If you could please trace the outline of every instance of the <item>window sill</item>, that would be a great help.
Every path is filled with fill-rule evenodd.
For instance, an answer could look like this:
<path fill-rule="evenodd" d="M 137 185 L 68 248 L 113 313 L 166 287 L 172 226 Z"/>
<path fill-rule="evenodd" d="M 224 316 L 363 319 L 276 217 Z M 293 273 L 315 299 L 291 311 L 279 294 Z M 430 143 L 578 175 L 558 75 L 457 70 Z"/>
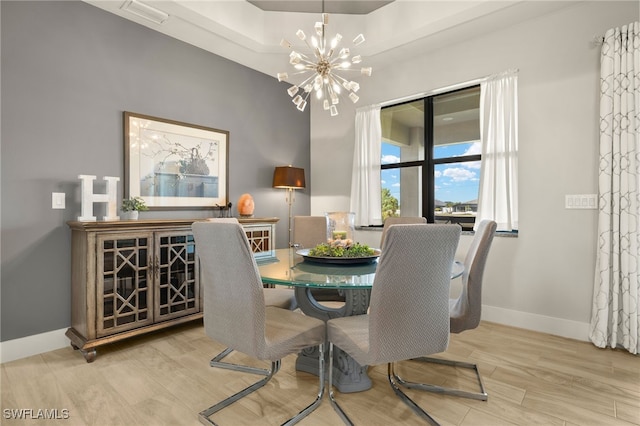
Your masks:
<path fill-rule="evenodd" d="M 518 238 L 518 232 L 497 231 L 494 237 L 505 238 Z M 365 231 L 382 232 L 382 226 L 361 226 L 354 229 L 361 231 Z M 460 235 L 475 235 L 475 231 L 463 230 Z"/>

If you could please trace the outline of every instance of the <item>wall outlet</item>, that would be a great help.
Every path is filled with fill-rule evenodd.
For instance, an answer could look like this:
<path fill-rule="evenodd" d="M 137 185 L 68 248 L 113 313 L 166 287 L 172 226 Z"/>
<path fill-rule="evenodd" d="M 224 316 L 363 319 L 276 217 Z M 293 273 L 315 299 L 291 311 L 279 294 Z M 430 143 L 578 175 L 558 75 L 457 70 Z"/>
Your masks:
<path fill-rule="evenodd" d="M 65 209 L 65 193 L 59 193 L 53 192 L 52 195 L 52 209 Z"/>
<path fill-rule="evenodd" d="M 565 195 L 565 209 L 598 209 L 598 194 L 578 194 L 576 195 Z"/>

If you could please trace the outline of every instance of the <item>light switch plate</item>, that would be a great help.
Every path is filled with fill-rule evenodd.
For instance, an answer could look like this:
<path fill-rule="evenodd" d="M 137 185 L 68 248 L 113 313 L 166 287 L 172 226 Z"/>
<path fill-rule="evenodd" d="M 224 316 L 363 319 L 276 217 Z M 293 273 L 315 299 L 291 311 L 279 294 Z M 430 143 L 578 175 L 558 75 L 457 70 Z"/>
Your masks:
<path fill-rule="evenodd" d="M 65 193 L 59 193 L 53 192 L 52 195 L 52 209 L 65 209 Z"/>
<path fill-rule="evenodd" d="M 576 195 L 565 195 L 565 209 L 598 209 L 598 198 L 597 194 L 578 194 Z"/>

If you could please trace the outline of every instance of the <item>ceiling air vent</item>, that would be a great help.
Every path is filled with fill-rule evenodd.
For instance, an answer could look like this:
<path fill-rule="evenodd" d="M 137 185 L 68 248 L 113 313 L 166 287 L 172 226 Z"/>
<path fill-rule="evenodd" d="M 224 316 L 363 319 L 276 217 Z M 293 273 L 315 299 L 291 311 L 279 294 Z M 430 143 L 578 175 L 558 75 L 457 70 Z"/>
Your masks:
<path fill-rule="evenodd" d="M 151 21 L 157 24 L 162 24 L 169 18 L 169 14 L 165 12 L 145 4 L 139 1 L 135 0 L 127 0 L 121 7 L 121 9 L 129 12 L 143 18 Z"/>

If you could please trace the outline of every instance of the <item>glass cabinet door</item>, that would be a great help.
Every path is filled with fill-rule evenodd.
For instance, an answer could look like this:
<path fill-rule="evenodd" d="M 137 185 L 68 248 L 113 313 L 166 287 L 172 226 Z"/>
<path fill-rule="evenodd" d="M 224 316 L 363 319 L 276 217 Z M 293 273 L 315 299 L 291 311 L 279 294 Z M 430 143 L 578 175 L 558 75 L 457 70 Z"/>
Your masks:
<path fill-rule="evenodd" d="M 153 298 L 151 281 L 152 261 L 151 255 L 153 239 L 151 233 L 141 233 L 139 234 L 104 234 L 97 237 L 98 250 L 97 263 L 97 291 L 96 295 L 97 311 L 97 336 L 103 336 L 153 323 L 152 302 Z"/>
<path fill-rule="evenodd" d="M 156 248 L 155 291 L 155 320 L 160 321 L 193 313 L 199 312 L 199 281 L 197 275 L 195 245 L 194 237 L 190 231 L 182 232 L 157 232 L 155 243 Z"/>

